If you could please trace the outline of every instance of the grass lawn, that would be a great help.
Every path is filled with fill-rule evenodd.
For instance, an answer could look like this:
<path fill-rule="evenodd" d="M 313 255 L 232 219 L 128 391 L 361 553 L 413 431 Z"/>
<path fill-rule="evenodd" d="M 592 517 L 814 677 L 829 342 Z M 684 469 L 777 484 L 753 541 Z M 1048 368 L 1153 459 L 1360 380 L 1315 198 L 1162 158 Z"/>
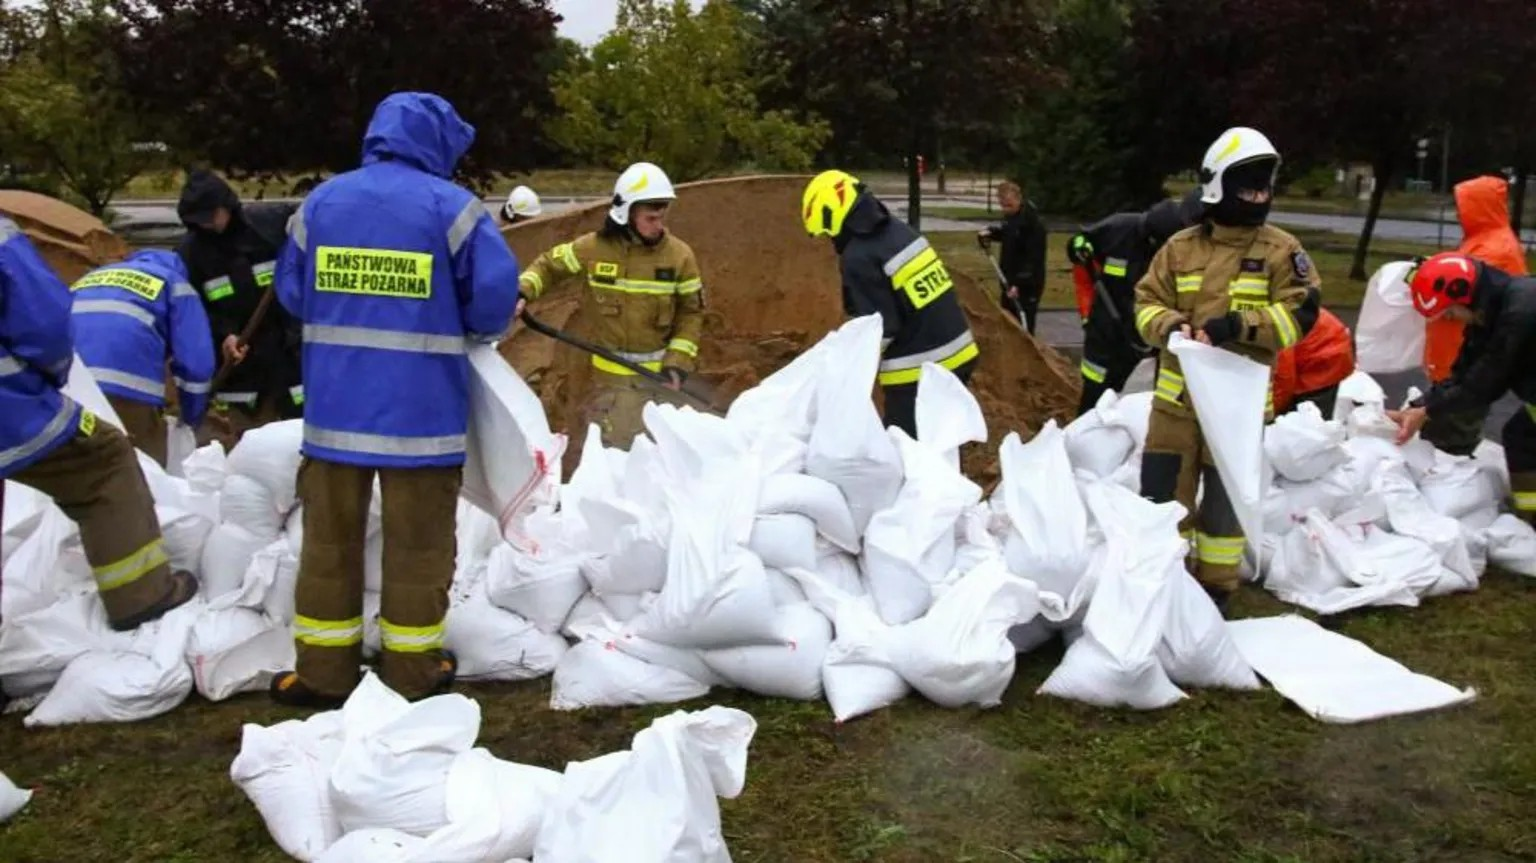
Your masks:
<path fill-rule="evenodd" d="M 801 704 L 725 692 L 685 707 L 722 703 L 749 710 L 759 721 L 744 795 L 722 803 L 725 834 L 737 863 L 1148 861 L 1515 861 L 1536 857 L 1536 721 L 1536 639 L 1531 638 L 1536 583 L 1492 572 L 1477 593 L 1429 600 L 1423 608 L 1360 612 L 1339 622 L 1339 629 L 1414 669 L 1481 692 L 1472 706 L 1344 728 L 1311 720 L 1274 693 L 1199 692 L 1173 709 L 1149 713 L 1102 709 L 1032 695 L 1061 657 L 1052 644 L 1024 657 L 1001 709 L 941 710 L 914 696 L 895 708 L 837 727 L 824 704 Z M 28 731 L 14 715 L 0 722 L 0 765 L 18 783 L 40 789 L 31 806 L 0 831 L 0 858 L 13 863 L 286 860 L 228 774 L 243 722 L 270 723 L 297 715 L 251 695 L 215 706 L 195 698 L 171 714 L 142 724 Z M 462 688 L 483 705 L 481 743 L 499 757 L 556 768 L 626 746 L 633 733 L 673 707 L 557 713 L 547 710 L 548 680 L 519 685 Z M 1283 612 L 1269 596 L 1248 588 L 1235 606 L 1243 616 Z"/>

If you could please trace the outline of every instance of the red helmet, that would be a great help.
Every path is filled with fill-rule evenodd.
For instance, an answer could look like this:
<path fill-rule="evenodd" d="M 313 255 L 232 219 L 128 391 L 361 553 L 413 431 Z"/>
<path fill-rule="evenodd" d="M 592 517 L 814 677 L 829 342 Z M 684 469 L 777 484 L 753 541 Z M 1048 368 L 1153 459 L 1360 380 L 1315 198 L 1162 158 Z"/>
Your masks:
<path fill-rule="evenodd" d="M 1438 254 L 1419 264 L 1410 276 L 1410 286 L 1413 303 L 1419 313 L 1428 318 L 1435 317 L 1454 305 L 1471 305 L 1473 288 L 1478 274 L 1476 262 L 1464 254 L 1448 252 Z"/>

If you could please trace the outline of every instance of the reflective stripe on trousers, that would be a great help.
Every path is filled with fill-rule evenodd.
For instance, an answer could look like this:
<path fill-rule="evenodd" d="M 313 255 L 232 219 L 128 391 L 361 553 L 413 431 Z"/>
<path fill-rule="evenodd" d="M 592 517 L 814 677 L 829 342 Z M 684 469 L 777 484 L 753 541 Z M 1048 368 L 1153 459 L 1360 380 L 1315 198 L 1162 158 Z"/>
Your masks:
<path fill-rule="evenodd" d="M 1201 563 L 1219 566 L 1237 566 L 1241 561 L 1246 544 L 1245 536 L 1232 537 L 1212 536 L 1197 531 L 1196 538 L 1196 556 Z"/>
<path fill-rule="evenodd" d="M 133 583 L 158 567 L 168 563 L 169 559 L 162 540 L 157 538 L 137 551 L 115 562 L 93 568 L 93 575 L 98 587 L 102 591 L 107 591 Z"/>
<path fill-rule="evenodd" d="M 318 647 L 348 647 L 361 643 L 364 635 L 364 619 L 360 616 L 344 620 L 324 620 L 296 615 L 293 626 L 295 639 L 302 644 Z"/>
<path fill-rule="evenodd" d="M 667 349 L 661 349 L 654 351 L 641 353 L 635 352 L 611 351 L 615 355 L 635 364 L 654 372 L 660 372 Z M 593 354 L 592 359 L 592 364 L 594 368 L 609 374 L 624 376 L 637 376 L 636 372 L 624 366 Z"/>
<path fill-rule="evenodd" d="M 444 643 L 445 627 L 443 622 L 422 626 L 405 626 L 393 623 L 381 617 L 380 622 L 382 649 L 399 653 L 423 653 L 440 649 Z"/>

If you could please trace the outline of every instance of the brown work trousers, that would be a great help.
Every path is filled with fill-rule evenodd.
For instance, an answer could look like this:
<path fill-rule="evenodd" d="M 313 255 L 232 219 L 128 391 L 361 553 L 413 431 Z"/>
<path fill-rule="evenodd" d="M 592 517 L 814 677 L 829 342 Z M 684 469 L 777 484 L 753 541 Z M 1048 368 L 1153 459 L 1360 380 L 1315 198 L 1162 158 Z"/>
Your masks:
<path fill-rule="evenodd" d="M 1237 589 L 1240 582 L 1239 568 L 1246 542 L 1239 522 L 1192 409 L 1168 410 L 1155 406 L 1151 413 L 1141 473 L 1142 495 L 1158 504 L 1176 499 L 1188 513 L 1178 528 L 1190 542 L 1194 574 L 1207 589 L 1230 593 Z M 1203 478 L 1204 494 L 1197 509 L 1196 500 Z"/>
<path fill-rule="evenodd" d="M 374 477 L 377 472 L 382 490 L 383 542 L 383 588 L 379 623 L 382 643 L 381 677 L 393 690 L 410 699 L 430 694 L 442 679 L 443 635 L 456 554 L 455 519 L 463 468 L 374 469 L 306 458 L 299 471 L 299 496 L 303 503 L 304 541 L 297 584 L 295 629 L 298 677 L 310 689 L 328 696 L 346 696 L 359 683 L 362 658 L 365 538 Z"/>
<path fill-rule="evenodd" d="M 108 396 L 108 400 L 119 416 L 133 446 L 148 455 L 164 469 L 168 459 L 168 432 L 163 409 L 158 406 L 116 396 Z"/>
<path fill-rule="evenodd" d="M 113 425 L 85 411 L 76 435 L 42 459 L 9 478 L 50 496 L 69 518 L 78 524 L 84 549 L 110 621 L 129 619 L 168 599 L 175 588 L 152 497 L 129 439 Z"/>
<path fill-rule="evenodd" d="M 221 402 L 215 397 L 203 422 L 196 430 L 197 444 L 202 447 L 211 442 L 219 442 L 227 452 L 235 447 L 246 432 L 279 420 L 280 416 L 275 397 L 265 397 L 260 399 L 253 408 Z"/>
<path fill-rule="evenodd" d="M 686 405 L 686 400 L 663 387 L 640 376 L 615 375 L 594 369 L 591 391 L 585 402 L 581 413 L 580 428 L 571 430 L 569 448 L 580 453 L 590 424 L 597 424 L 604 447 L 628 450 L 636 437 L 644 433 L 643 410 L 647 403 Z"/>

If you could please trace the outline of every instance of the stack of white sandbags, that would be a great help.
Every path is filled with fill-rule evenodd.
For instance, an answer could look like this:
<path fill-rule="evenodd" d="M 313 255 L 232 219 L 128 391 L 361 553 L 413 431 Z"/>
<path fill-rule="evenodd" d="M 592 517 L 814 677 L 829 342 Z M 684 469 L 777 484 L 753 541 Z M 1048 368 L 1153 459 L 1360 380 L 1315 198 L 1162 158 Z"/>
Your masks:
<path fill-rule="evenodd" d="M 757 724 L 748 713 L 720 707 L 662 717 L 634 737 L 633 749 L 567 765 L 564 773 L 500 760 L 475 745 L 480 729 L 480 705 L 461 695 L 443 695 L 410 704 L 369 674 L 341 709 L 269 727 L 245 725 L 240 753 L 231 765 L 231 778 L 256 806 L 278 846 L 295 859 L 325 863 L 405 863 L 448 860 L 481 863 L 528 859 L 574 863 L 722 863 L 728 860 L 716 797 L 737 797 L 744 787 L 747 751 Z"/>

